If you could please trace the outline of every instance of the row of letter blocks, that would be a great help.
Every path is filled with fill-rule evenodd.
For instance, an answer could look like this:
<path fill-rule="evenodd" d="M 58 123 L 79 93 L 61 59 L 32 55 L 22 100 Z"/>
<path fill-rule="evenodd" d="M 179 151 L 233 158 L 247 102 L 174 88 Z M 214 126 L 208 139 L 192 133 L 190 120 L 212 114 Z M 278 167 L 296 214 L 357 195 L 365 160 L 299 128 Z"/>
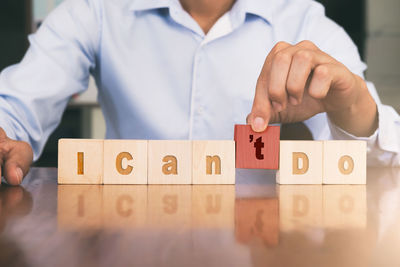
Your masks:
<path fill-rule="evenodd" d="M 97 140 L 75 139 L 61 139 L 59 143 L 58 182 L 62 184 L 235 184 L 235 141 L 193 141 L 179 140 L 175 141 L 169 140 Z"/>
<path fill-rule="evenodd" d="M 280 126 L 269 126 L 266 131 L 259 133 L 253 132 L 249 125 L 235 125 L 235 141 L 227 140 L 200 141 L 144 140 L 105 140 L 61 139 L 59 143 L 59 167 L 58 180 L 60 184 L 235 184 L 235 168 L 260 169 L 280 169 L 277 173 L 277 183 L 282 184 L 366 184 L 366 141 L 280 141 Z"/>

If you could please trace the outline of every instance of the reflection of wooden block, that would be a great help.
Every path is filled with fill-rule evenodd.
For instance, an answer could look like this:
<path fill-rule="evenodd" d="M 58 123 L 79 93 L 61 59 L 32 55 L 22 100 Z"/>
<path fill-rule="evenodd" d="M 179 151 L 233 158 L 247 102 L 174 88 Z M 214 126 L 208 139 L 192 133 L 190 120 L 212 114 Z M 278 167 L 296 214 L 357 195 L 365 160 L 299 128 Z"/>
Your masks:
<path fill-rule="evenodd" d="M 102 184 L 103 180 L 103 140 L 79 139 L 60 139 L 58 145 L 58 184 Z"/>
<path fill-rule="evenodd" d="M 227 141 L 193 141 L 193 168 L 192 172 L 193 176 L 193 184 L 235 184 L 235 142 L 226 140 Z"/>
<path fill-rule="evenodd" d="M 236 237 L 239 242 L 247 244 L 255 238 L 259 238 L 264 241 L 264 245 L 271 246 L 279 244 L 279 207 L 278 198 L 255 198 L 253 199 L 240 199 L 236 200 L 235 210 L 235 219 L 236 225 L 235 229 Z"/>
<path fill-rule="evenodd" d="M 323 141 L 280 141 L 280 169 L 276 177 L 277 183 L 282 184 L 322 184 L 323 166 Z"/>
<path fill-rule="evenodd" d="M 76 229 L 86 229 L 101 228 L 102 224 L 102 190 L 103 186 L 99 185 L 58 185 L 58 208 L 57 212 L 58 216 L 58 224 L 61 228 Z"/>
<path fill-rule="evenodd" d="M 143 140 L 104 140 L 104 184 L 147 184 L 147 141 Z"/>
<path fill-rule="evenodd" d="M 323 184 L 366 184 L 366 141 L 324 141 L 324 171 Z"/>
<path fill-rule="evenodd" d="M 148 184 L 191 184 L 192 180 L 192 145 L 191 141 L 180 141 L 158 140 L 151 140 L 148 144 Z"/>
<path fill-rule="evenodd" d="M 261 133 L 257 133 L 252 130 L 250 125 L 235 125 L 235 136 L 234 140 L 236 141 L 236 168 L 270 169 L 278 169 L 279 159 L 279 150 L 280 130 L 280 126 L 268 126 L 266 130 Z"/>
<path fill-rule="evenodd" d="M 367 212 L 366 187 L 363 185 L 331 185 L 327 186 L 323 186 L 323 212 L 324 226 L 332 228 L 343 228 L 347 229 L 352 227 L 357 228 L 365 228 L 367 223 Z"/>
<path fill-rule="evenodd" d="M 279 187 L 279 203 L 280 225 L 280 229 L 283 231 L 301 230 L 307 227 L 322 227 L 322 185 L 283 185 Z"/>
<path fill-rule="evenodd" d="M 148 188 L 148 226 L 156 228 L 175 228 L 179 229 L 183 227 L 190 227 L 191 217 L 191 199 L 192 185 L 150 185 Z"/>
<path fill-rule="evenodd" d="M 234 229 L 234 217 L 235 195 L 235 185 L 194 185 L 192 191 L 192 223 L 193 227 L 208 228 Z"/>
<path fill-rule="evenodd" d="M 143 227 L 146 225 L 147 213 L 147 186 L 143 185 L 127 185 L 123 186 L 115 185 L 105 185 L 103 188 L 103 219 L 105 227 L 118 228 L 124 227 L 127 228 Z"/>

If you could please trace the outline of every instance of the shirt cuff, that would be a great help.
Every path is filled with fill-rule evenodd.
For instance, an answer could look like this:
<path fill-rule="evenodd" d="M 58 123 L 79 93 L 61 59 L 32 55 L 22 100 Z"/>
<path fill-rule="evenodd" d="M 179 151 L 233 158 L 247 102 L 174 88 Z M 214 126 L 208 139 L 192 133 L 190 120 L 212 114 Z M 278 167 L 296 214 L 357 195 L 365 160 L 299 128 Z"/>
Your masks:
<path fill-rule="evenodd" d="M 400 125 L 400 119 L 398 114 L 392 107 L 384 105 L 377 105 L 378 113 L 378 128 L 371 136 L 367 137 L 358 137 L 353 135 L 349 133 L 337 126 L 330 120 L 328 116 L 328 123 L 333 139 L 344 140 L 362 140 L 367 142 L 367 151 L 370 152 L 372 148 L 377 146 L 382 150 L 395 153 L 398 152 L 399 145 L 398 144 L 399 141 L 397 135 L 398 131 L 396 123 Z"/>

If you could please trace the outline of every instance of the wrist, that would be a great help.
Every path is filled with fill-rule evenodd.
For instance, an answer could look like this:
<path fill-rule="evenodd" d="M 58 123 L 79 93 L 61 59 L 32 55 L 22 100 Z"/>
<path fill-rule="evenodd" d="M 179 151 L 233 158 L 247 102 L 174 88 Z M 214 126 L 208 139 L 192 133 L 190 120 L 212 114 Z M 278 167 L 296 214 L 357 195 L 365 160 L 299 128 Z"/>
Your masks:
<path fill-rule="evenodd" d="M 378 127 L 378 116 L 377 107 L 375 102 L 368 90 L 367 86 L 364 80 L 360 76 L 355 75 L 357 80 L 357 88 L 352 90 L 356 90 L 359 92 L 356 97 L 354 103 L 346 108 L 331 112 L 327 112 L 329 117 L 332 122 L 344 130 L 358 137 L 367 137 L 371 135 L 375 132 Z"/>

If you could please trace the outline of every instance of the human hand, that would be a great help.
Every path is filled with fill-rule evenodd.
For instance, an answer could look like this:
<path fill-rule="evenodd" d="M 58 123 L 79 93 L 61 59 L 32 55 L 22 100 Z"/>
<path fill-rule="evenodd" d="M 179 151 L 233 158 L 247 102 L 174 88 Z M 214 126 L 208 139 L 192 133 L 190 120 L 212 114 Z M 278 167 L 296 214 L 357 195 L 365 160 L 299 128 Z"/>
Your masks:
<path fill-rule="evenodd" d="M 254 131 L 263 131 L 269 123 L 290 123 L 303 121 L 319 113 L 326 112 L 331 120 L 337 125 L 345 130 L 358 136 L 369 136 L 377 129 L 377 110 L 375 102 L 369 92 L 365 82 L 362 78 L 354 74 L 341 63 L 322 51 L 310 41 L 304 41 L 294 45 L 282 42 L 278 43 L 271 51 L 267 57 L 257 82 L 256 91 L 251 113 L 247 116 L 247 123 L 251 125 Z"/>
<path fill-rule="evenodd" d="M 31 164 L 33 160 L 33 152 L 31 147 L 28 143 L 21 141 L 16 141 L 8 138 L 4 130 L 0 127 L 0 178 L 3 173 L 6 180 L 10 185 L 17 185 L 21 183 L 23 178 L 28 172 Z"/>

